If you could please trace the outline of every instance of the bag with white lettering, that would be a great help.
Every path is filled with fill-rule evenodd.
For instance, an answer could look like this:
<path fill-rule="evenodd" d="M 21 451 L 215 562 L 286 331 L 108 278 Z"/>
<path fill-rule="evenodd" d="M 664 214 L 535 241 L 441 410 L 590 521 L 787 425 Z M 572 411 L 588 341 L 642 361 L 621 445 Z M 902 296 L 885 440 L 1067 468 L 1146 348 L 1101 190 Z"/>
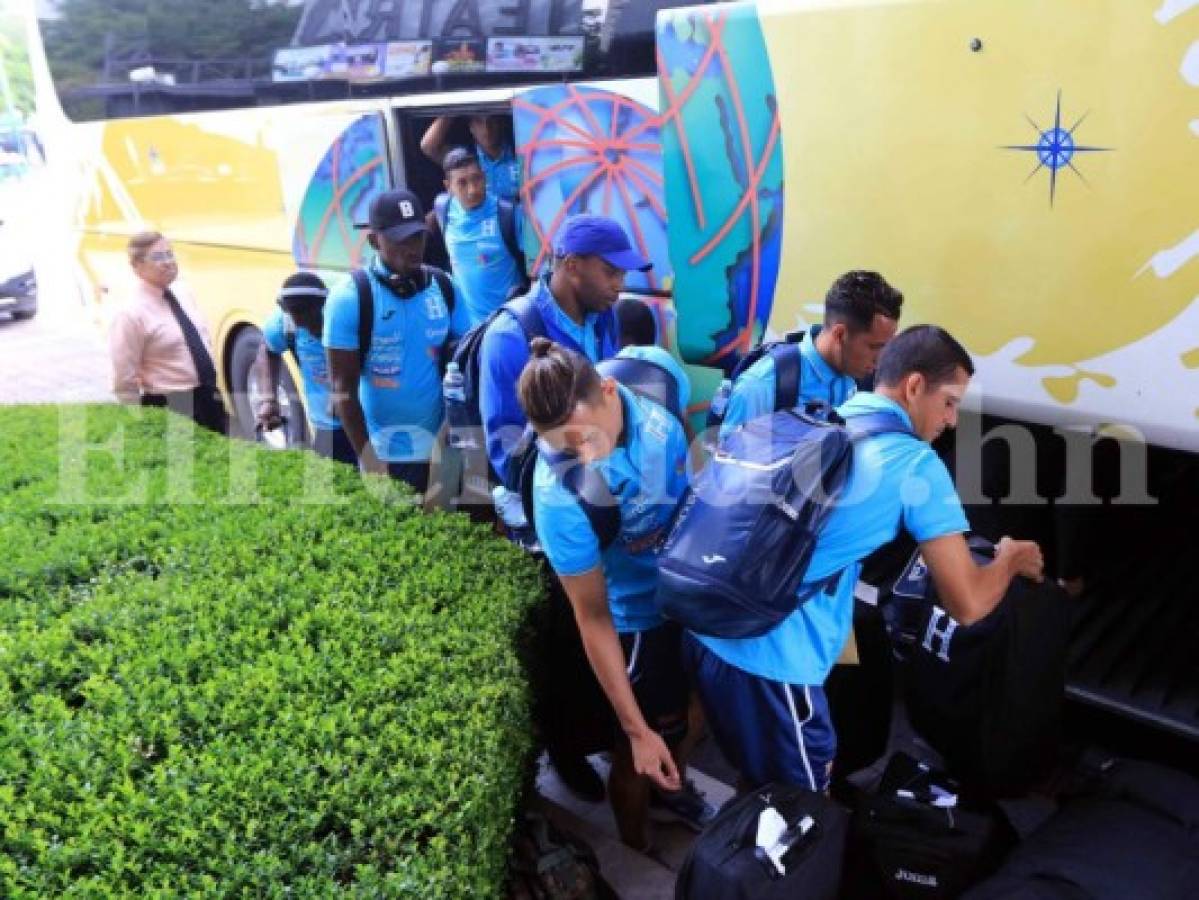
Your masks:
<path fill-rule="evenodd" d="M 1039 584 L 1017 577 L 993 613 L 971 626 L 960 625 L 938 603 L 935 587 L 917 551 L 896 581 L 881 606 L 899 663 L 897 670 L 909 718 L 916 731 L 945 758 L 947 768 L 975 796 L 999 797 L 1019 795 L 1042 780 L 1056 762 L 1064 692 L 1068 642 L 1075 612 L 1068 596 L 1049 580 Z M 983 538 L 970 537 L 970 547 L 976 561 L 985 566 L 994 556 L 994 547 Z"/>
<path fill-rule="evenodd" d="M 843 896 L 853 900 L 949 900 L 996 870 L 1016 840 L 1016 834 L 995 806 L 968 807 L 961 802 L 959 786 L 948 775 L 901 752 L 891 757 L 877 790 L 862 796 L 855 808 L 851 827 L 849 873 Z"/>
<path fill-rule="evenodd" d="M 777 782 L 756 789 L 729 801 L 694 842 L 677 874 L 675 900 L 832 900 L 839 896 L 849 818 L 845 810 L 827 796 Z"/>

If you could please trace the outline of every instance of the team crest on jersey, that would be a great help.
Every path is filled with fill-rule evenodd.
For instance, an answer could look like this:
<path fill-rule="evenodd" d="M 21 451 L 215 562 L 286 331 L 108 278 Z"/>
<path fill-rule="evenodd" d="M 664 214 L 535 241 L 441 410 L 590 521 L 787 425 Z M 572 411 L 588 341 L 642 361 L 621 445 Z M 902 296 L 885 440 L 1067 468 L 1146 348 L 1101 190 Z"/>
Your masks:
<path fill-rule="evenodd" d="M 651 409 L 646 417 L 644 427 L 646 433 L 655 439 L 660 442 L 664 442 L 668 439 L 669 431 L 669 424 L 664 415 L 658 409 Z"/>
<path fill-rule="evenodd" d="M 437 319 L 447 315 L 447 309 L 438 291 L 428 291 L 425 295 L 426 312 L 429 319 Z"/>

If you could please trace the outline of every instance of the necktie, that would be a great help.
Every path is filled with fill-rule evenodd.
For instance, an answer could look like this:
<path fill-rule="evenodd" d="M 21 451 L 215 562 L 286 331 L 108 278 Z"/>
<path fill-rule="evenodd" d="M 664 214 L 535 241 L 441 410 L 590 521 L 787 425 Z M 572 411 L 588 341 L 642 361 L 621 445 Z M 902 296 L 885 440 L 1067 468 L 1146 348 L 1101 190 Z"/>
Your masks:
<path fill-rule="evenodd" d="M 164 298 L 180 327 L 197 372 L 201 387 L 215 387 L 217 379 L 214 363 L 195 325 L 182 309 L 178 300 L 168 288 L 164 293 Z"/>

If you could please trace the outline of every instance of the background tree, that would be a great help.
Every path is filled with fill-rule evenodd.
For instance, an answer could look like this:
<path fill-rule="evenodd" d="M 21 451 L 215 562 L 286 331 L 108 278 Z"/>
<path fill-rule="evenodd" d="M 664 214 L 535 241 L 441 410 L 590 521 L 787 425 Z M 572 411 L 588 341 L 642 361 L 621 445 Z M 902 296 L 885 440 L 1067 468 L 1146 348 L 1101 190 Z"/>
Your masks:
<path fill-rule="evenodd" d="M 271 62 L 275 50 L 289 44 L 303 8 L 276 0 L 139 0 L 63 0 L 59 6 L 59 19 L 43 21 L 43 34 L 50 65 L 61 88 L 94 84 L 102 79 L 106 57 L 135 57 L 169 71 L 168 61 L 248 60 L 265 66 Z M 124 79 L 123 72 L 113 77 Z"/>
<path fill-rule="evenodd" d="M 34 88 L 26 45 L 25 25 L 18 11 L 15 0 L 0 0 L 0 60 L 6 69 L 14 106 L 27 116 L 34 111 Z M 4 102 L 0 96 L 0 108 Z"/>

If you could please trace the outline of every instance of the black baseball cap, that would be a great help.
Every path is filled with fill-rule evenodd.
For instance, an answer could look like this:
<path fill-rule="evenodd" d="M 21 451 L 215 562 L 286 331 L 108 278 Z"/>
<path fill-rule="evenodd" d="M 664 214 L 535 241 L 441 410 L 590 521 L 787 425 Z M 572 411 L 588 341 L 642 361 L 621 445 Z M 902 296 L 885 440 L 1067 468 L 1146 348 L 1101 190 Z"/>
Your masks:
<path fill-rule="evenodd" d="M 368 228 L 391 240 L 401 241 L 417 233 L 426 232 L 425 212 L 419 198 L 409 190 L 397 189 L 378 194 L 371 202 L 368 218 Z"/>

